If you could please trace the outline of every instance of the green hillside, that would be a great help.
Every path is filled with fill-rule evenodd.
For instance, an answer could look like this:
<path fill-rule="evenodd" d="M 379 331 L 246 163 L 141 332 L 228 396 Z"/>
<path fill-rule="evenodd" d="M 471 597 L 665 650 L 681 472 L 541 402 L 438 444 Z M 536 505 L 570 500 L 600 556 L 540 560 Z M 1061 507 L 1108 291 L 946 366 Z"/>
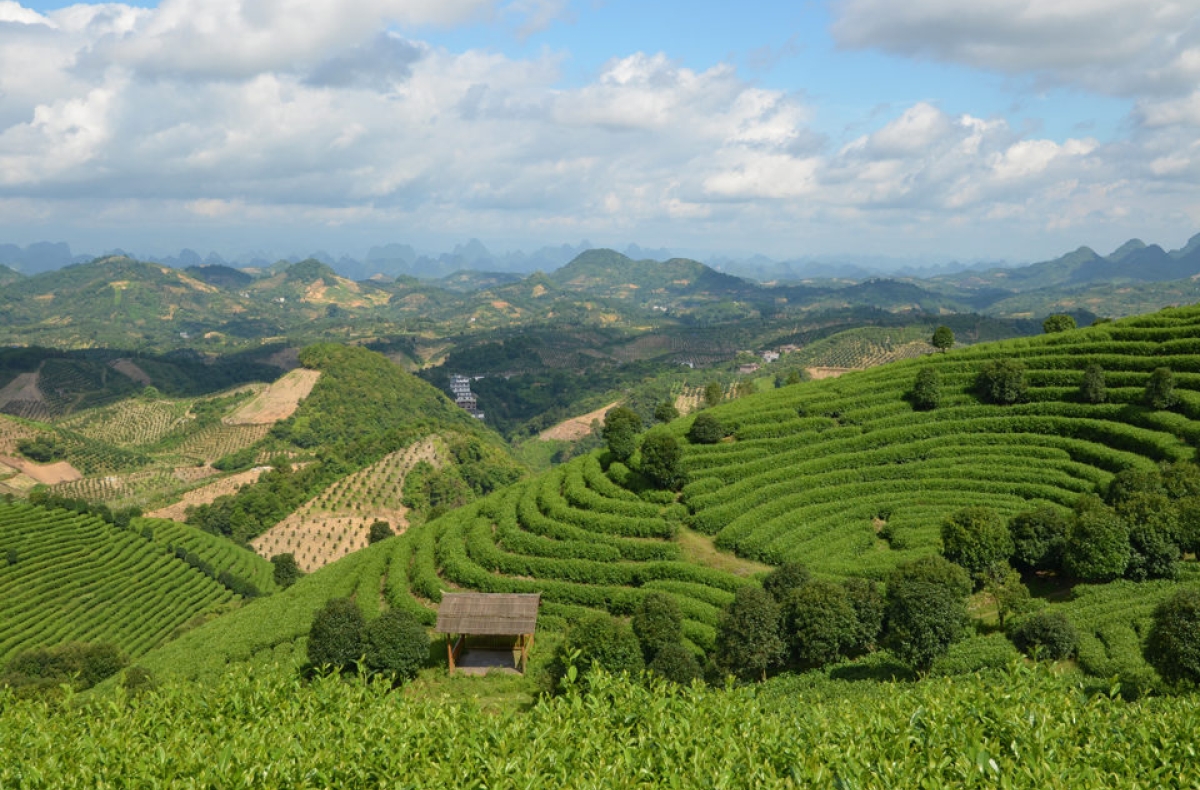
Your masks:
<path fill-rule="evenodd" d="M 19 651 L 74 641 L 111 643 L 135 659 L 168 641 L 175 632 L 199 616 L 226 608 L 240 597 L 218 579 L 223 573 L 226 583 L 250 573 L 269 590 L 243 549 L 221 548 L 159 529 L 158 534 L 116 527 L 93 516 L 27 505 L 0 502 L 0 651 L 0 666 Z"/>

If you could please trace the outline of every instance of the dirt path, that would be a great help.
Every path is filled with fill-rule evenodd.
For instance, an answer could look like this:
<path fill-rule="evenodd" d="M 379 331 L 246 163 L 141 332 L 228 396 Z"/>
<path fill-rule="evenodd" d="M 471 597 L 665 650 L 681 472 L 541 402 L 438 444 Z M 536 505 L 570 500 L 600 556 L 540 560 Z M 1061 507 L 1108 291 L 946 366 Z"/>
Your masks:
<path fill-rule="evenodd" d="M 271 424 L 289 417 L 295 412 L 300 402 L 308 396 L 320 375 L 319 371 L 304 369 L 296 369 L 287 373 L 224 420 L 228 425 L 260 425 Z"/>
<path fill-rule="evenodd" d="M 602 423 L 606 412 L 618 405 L 621 401 L 617 401 L 589 413 L 566 420 L 541 432 L 537 437 L 544 441 L 554 440 L 571 441 L 576 441 L 583 438 L 592 432 L 592 423 L 598 421 Z"/>

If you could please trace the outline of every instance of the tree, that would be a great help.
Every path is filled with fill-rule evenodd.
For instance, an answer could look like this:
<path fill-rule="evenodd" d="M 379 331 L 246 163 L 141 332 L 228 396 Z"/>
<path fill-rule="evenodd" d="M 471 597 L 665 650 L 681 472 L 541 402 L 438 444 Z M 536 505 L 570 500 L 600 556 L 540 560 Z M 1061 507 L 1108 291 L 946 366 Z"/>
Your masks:
<path fill-rule="evenodd" d="M 954 345 L 955 341 L 955 337 L 953 331 L 945 325 L 941 325 L 936 328 L 930 341 L 933 346 L 944 353 Z"/>
<path fill-rule="evenodd" d="M 301 572 L 292 553 L 281 553 L 271 557 L 271 562 L 273 566 L 273 579 L 280 588 L 286 589 L 296 582 L 300 576 Z"/>
<path fill-rule="evenodd" d="M 765 678 L 767 670 L 780 662 L 784 654 L 784 644 L 780 636 L 780 608 L 765 591 L 755 585 L 743 585 L 736 590 L 734 599 L 721 614 L 716 639 L 716 661 L 722 669 L 744 679 Z"/>
<path fill-rule="evenodd" d="M 632 629 L 639 642 L 645 659 L 650 662 L 666 645 L 683 643 L 683 615 L 674 597 L 662 592 L 651 592 L 642 598 L 634 612 L 631 622 Z"/>
<path fill-rule="evenodd" d="M 1116 474 L 1110 483 L 1106 495 L 1106 500 L 1109 505 L 1117 507 L 1130 498 L 1144 494 L 1164 495 L 1166 491 L 1160 472 L 1154 469 L 1144 469 L 1132 467 L 1122 470 Z"/>
<path fill-rule="evenodd" d="M 1093 364 L 1086 367 L 1080 389 L 1080 398 L 1083 402 L 1093 404 L 1100 404 L 1105 402 L 1107 398 L 1105 376 L 1103 369 L 1099 365 Z"/>
<path fill-rule="evenodd" d="M 668 399 L 656 405 L 653 416 L 655 420 L 662 423 L 668 423 L 678 418 L 680 414 L 673 402 Z"/>
<path fill-rule="evenodd" d="M 368 544 L 373 544 L 395 535 L 389 523 L 380 519 L 376 519 L 369 527 Z"/>
<path fill-rule="evenodd" d="M 1171 370 L 1166 367 L 1159 367 L 1152 372 L 1145 388 L 1144 401 L 1149 408 L 1156 410 L 1168 410 L 1178 403 L 1178 397 L 1175 393 L 1175 379 Z"/>
<path fill-rule="evenodd" d="M 803 379 L 801 372 L 795 369 L 788 372 L 784 384 L 788 386 L 801 383 Z"/>
<path fill-rule="evenodd" d="M 271 557 L 271 564 L 276 566 L 271 571 L 271 575 L 275 580 L 275 584 L 286 590 L 300 579 L 300 565 L 296 564 L 295 556 L 291 551 Z"/>
<path fill-rule="evenodd" d="M 550 670 L 552 678 L 557 682 L 567 675 L 569 665 L 574 664 L 579 677 L 585 678 L 595 665 L 615 675 L 624 672 L 634 675 L 641 672 L 645 665 L 640 645 L 630 626 L 604 613 L 595 613 L 572 626 L 557 651 Z"/>
<path fill-rule="evenodd" d="M 999 626 L 1002 630 L 1011 616 L 1019 616 L 1030 611 L 1033 605 L 1029 589 L 1023 582 L 1019 572 L 1007 565 L 990 567 L 985 573 L 983 589 L 996 603 Z"/>
<path fill-rule="evenodd" d="M 1153 614 L 1151 626 L 1144 651 L 1146 660 L 1167 680 L 1173 682 L 1188 681 L 1192 683 L 1200 682 L 1200 590 L 1191 588 L 1181 590 L 1159 604 Z"/>
<path fill-rule="evenodd" d="M 616 460 L 626 463 L 636 448 L 636 437 L 642 428 L 642 422 L 638 414 L 628 407 L 617 407 L 606 412 L 602 432 L 603 437 L 607 443 L 609 451 Z"/>
<path fill-rule="evenodd" d="M 710 413 L 702 412 L 696 416 L 687 434 L 689 441 L 695 444 L 714 444 L 720 442 L 725 434 L 725 429 L 721 422 Z"/>
<path fill-rule="evenodd" d="M 943 521 L 941 532 L 943 546 L 942 553 L 945 558 L 965 568 L 972 577 L 979 578 L 990 568 L 1007 564 L 1015 549 L 1007 525 L 996 512 L 986 507 L 974 506 L 961 509 L 951 514 Z"/>
<path fill-rule="evenodd" d="M 1186 461 L 1179 461 L 1163 465 L 1161 469 L 1161 480 L 1163 488 L 1166 494 L 1173 499 L 1178 499 L 1200 495 L 1200 466 L 1192 462 Z"/>
<path fill-rule="evenodd" d="M 823 580 L 813 580 L 789 593 L 782 607 L 783 629 L 789 653 L 793 661 L 807 667 L 819 667 L 837 660 L 848 654 L 858 635 L 858 622 L 855 610 L 850 603 L 845 588 L 837 583 Z"/>
<path fill-rule="evenodd" d="M 1026 396 L 1028 387 L 1024 363 L 1014 359 L 999 359 L 986 364 L 979 373 L 976 383 L 978 393 L 984 401 L 998 405 L 1009 405 L 1022 401 Z"/>
<path fill-rule="evenodd" d="M 857 655 L 874 650 L 882 630 L 886 606 L 885 598 L 876 581 L 851 576 L 844 583 L 848 602 L 855 611 L 856 623 L 854 635 L 848 649 L 849 655 Z"/>
<path fill-rule="evenodd" d="M 701 676 L 701 669 L 693 653 L 680 643 L 670 643 L 663 646 L 648 665 L 648 669 L 654 674 L 681 685 L 686 685 Z"/>
<path fill-rule="evenodd" d="M 931 410 L 937 408 L 940 402 L 940 377 L 935 369 L 928 367 L 924 367 L 918 373 L 909 397 L 913 407 L 919 410 Z"/>
<path fill-rule="evenodd" d="M 887 604 L 884 644 L 900 659 L 921 671 L 928 670 L 933 661 L 964 635 L 969 620 L 966 603 L 973 586 L 965 570 L 941 557 L 928 556 L 898 566 L 888 577 L 886 598 Z"/>
<path fill-rule="evenodd" d="M 315 614 L 308 636 L 307 647 L 307 656 L 310 664 L 315 667 L 326 667 L 337 670 L 349 670 L 363 654 L 364 644 L 365 620 L 357 605 L 350 598 L 335 598 L 328 601 L 324 607 Z"/>
<path fill-rule="evenodd" d="M 652 433 L 643 440 L 641 448 L 641 472 L 661 487 L 667 489 L 674 489 L 682 482 L 683 474 L 680 465 L 682 450 L 677 439 L 668 433 Z"/>
<path fill-rule="evenodd" d="M 707 384 L 704 390 L 705 401 L 708 406 L 714 406 L 720 403 L 724 398 L 724 387 L 718 382 L 714 381 Z"/>
<path fill-rule="evenodd" d="M 788 562 L 771 571 L 762 581 L 762 587 L 778 604 L 782 604 L 791 593 L 811 581 L 811 574 L 805 565 L 797 562 Z"/>
<path fill-rule="evenodd" d="M 389 609 L 365 626 L 364 664 L 373 672 L 387 674 L 398 680 L 413 678 L 428 659 L 430 641 L 426 628 L 413 614 L 401 609 Z"/>
<path fill-rule="evenodd" d="M 1076 629 L 1061 612 L 1052 612 L 1041 611 L 1016 622 L 1011 629 L 1009 635 L 1015 646 L 1028 656 L 1053 660 L 1065 660 L 1074 655 L 1078 648 L 1079 635 Z"/>
<path fill-rule="evenodd" d="M 1009 523 L 1009 532 L 1014 544 L 1012 559 L 1017 567 L 1028 571 L 1061 569 L 1062 556 L 1070 525 L 1070 518 L 1067 513 L 1051 505 L 1043 505 L 1031 511 L 1027 511 L 1014 516 Z"/>
<path fill-rule="evenodd" d="M 1067 314 L 1052 314 L 1045 319 L 1043 323 L 1043 331 L 1048 334 L 1053 333 L 1059 333 L 1075 329 L 1077 326 L 1075 319 L 1071 316 Z"/>
<path fill-rule="evenodd" d="M 1129 529 L 1125 522 L 1110 508 L 1093 495 L 1086 495 L 1077 502 L 1064 548 L 1063 565 L 1065 570 L 1073 576 L 1083 581 L 1102 582 L 1111 581 L 1122 576 L 1127 568 L 1130 558 Z"/>

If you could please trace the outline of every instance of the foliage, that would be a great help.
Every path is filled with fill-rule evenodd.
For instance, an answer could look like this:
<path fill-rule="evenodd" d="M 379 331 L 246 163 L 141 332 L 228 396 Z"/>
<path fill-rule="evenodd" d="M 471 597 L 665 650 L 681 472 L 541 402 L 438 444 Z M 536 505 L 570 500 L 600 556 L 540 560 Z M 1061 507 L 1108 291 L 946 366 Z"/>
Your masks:
<path fill-rule="evenodd" d="M 631 622 L 631 627 L 641 646 L 644 658 L 649 663 L 666 645 L 681 644 L 683 637 L 683 615 L 677 602 L 672 596 L 661 592 L 651 592 L 642 599 L 635 610 Z"/>
<path fill-rule="evenodd" d="M 724 400 L 724 388 L 718 381 L 711 381 L 704 387 L 704 398 L 706 405 L 710 407 L 718 405 Z"/>
<path fill-rule="evenodd" d="M 1042 505 L 1032 510 L 1019 513 L 1009 521 L 1009 532 L 1012 538 L 1014 547 L 1012 558 L 1016 567 L 1029 571 L 1059 569 L 1062 564 L 1062 555 L 1066 542 L 1071 518 L 1062 510 L 1051 505 Z"/>
<path fill-rule="evenodd" d="M 919 370 L 910 394 L 910 398 L 914 408 L 922 411 L 936 409 L 940 402 L 940 378 L 935 368 L 925 367 Z"/>
<path fill-rule="evenodd" d="M 629 625 L 603 613 L 593 613 L 571 627 L 557 651 L 550 669 L 551 678 L 560 684 L 564 678 L 569 678 L 569 668 L 574 665 L 579 679 L 588 679 L 596 668 L 614 674 L 628 673 L 635 676 L 644 669 L 644 661 L 642 651 L 637 638 Z"/>
<path fill-rule="evenodd" d="M 983 589 L 996 603 L 999 628 L 1004 629 L 1010 617 L 1022 615 L 1031 611 L 1034 605 L 1028 587 L 1023 583 L 1020 573 L 1006 565 L 993 565 L 985 571 L 983 579 Z"/>
<path fill-rule="evenodd" d="M 35 438 L 19 440 L 17 444 L 17 451 L 36 463 L 47 463 L 61 459 L 66 455 L 66 449 L 56 436 L 52 434 L 39 434 Z"/>
<path fill-rule="evenodd" d="M 797 590 L 811 581 L 812 575 L 804 564 L 796 562 L 788 562 L 773 570 L 763 578 L 762 587 L 778 604 L 782 604 L 793 591 Z"/>
<path fill-rule="evenodd" d="M 1152 409 L 1161 410 L 1170 409 L 1178 403 L 1179 399 L 1175 391 L 1176 384 L 1175 377 L 1171 370 L 1166 367 L 1158 367 L 1151 373 L 1146 385 L 1143 398 L 1145 405 Z"/>
<path fill-rule="evenodd" d="M 602 432 L 603 437 L 607 443 L 609 451 L 615 459 L 624 462 L 628 460 L 636 448 L 636 437 L 642 428 L 641 418 L 632 410 L 626 407 L 616 407 L 606 412 Z"/>
<path fill-rule="evenodd" d="M 665 400 L 656 405 L 653 416 L 655 421 L 663 423 L 667 423 L 677 419 L 680 415 L 679 411 L 671 400 Z"/>
<path fill-rule="evenodd" d="M 1096 364 L 1090 364 L 1085 370 L 1079 393 L 1081 401 L 1091 404 L 1101 404 L 1107 400 L 1106 380 L 1103 368 Z"/>
<path fill-rule="evenodd" d="M 771 597 L 759 587 L 747 585 L 737 589 L 733 600 L 722 613 L 717 629 L 716 644 L 716 661 L 723 670 L 744 679 L 765 678 L 767 670 L 779 664 L 784 655 L 785 645 L 780 636 L 780 608 Z"/>
<path fill-rule="evenodd" d="M 394 537 L 395 533 L 389 523 L 381 519 L 377 519 L 369 526 L 368 544 L 373 544 L 390 537 Z"/>
<path fill-rule="evenodd" d="M 972 585 L 967 573 L 960 567 L 940 557 L 930 556 L 899 565 L 888 578 L 884 644 L 901 660 L 920 670 L 927 670 L 934 660 L 964 635 L 968 621 L 966 601 Z"/>
<path fill-rule="evenodd" d="M 847 600 L 855 613 L 855 628 L 847 649 L 849 655 L 856 655 L 869 652 L 874 650 L 883 627 L 886 608 L 886 600 L 876 581 L 851 576 L 844 583 Z"/>
<path fill-rule="evenodd" d="M 1045 333 L 1050 334 L 1063 332 L 1075 329 L 1077 325 L 1073 315 L 1058 313 L 1060 314 L 1052 314 L 1044 320 L 1042 326 Z"/>
<path fill-rule="evenodd" d="M 981 369 L 976 380 L 976 388 L 981 398 L 986 402 L 998 405 L 1010 405 L 1021 402 L 1027 397 L 1028 385 L 1025 366 L 1021 361 L 1013 359 L 996 359 L 985 364 Z"/>
<path fill-rule="evenodd" d="M 701 677 L 701 670 L 694 654 L 679 642 L 664 644 L 657 652 L 646 668 L 652 673 L 680 685 L 686 685 Z"/>
<path fill-rule="evenodd" d="M 974 577 L 981 577 L 992 568 L 1006 564 L 1014 551 L 1014 545 L 1007 526 L 1001 517 L 991 508 L 975 506 L 959 510 L 949 515 L 943 522 L 941 531 L 943 556 L 966 569 Z"/>
<path fill-rule="evenodd" d="M 1116 579 L 1123 575 L 1130 561 L 1129 527 L 1117 513 L 1093 496 L 1082 497 L 1076 505 L 1064 549 L 1063 566 L 1068 573 L 1081 580 L 1102 582 Z"/>
<path fill-rule="evenodd" d="M 13 657 L 0 675 L 0 687 L 7 685 L 29 692 L 42 692 L 56 690 L 64 683 L 78 691 L 87 689 L 115 674 L 128 665 L 129 659 L 116 645 L 105 643 L 68 642 L 54 647 L 26 650 Z"/>
<path fill-rule="evenodd" d="M 725 429 L 719 419 L 708 412 L 702 412 L 696 416 L 688 432 L 687 437 L 689 441 L 695 444 L 715 444 L 725 437 Z"/>
<path fill-rule="evenodd" d="M 935 330 L 931 338 L 930 343 L 936 348 L 944 353 L 954 345 L 955 341 L 955 337 L 953 331 L 948 327 L 944 325 L 940 325 Z"/>
<path fill-rule="evenodd" d="M 1076 653 L 1079 643 L 1079 633 L 1062 612 L 1040 611 L 1014 622 L 1009 632 L 1010 637 L 1018 649 L 1028 656 L 1057 661 L 1069 659 Z"/>
<path fill-rule="evenodd" d="M 1173 682 L 1186 681 L 1200 684 L 1200 590 L 1189 588 L 1180 591 L 1164 601 L 1154 610 L 1152 623 L 1145 649 L 1146 660 L 1166 679 Z"/>
<path fill-rule="evenodd" d="M 385 674 L 397 679 L 410 679 L 416 676 L 417 672 L 428 661 L 430 641 L 425 626 L 411 612 L 401 609 L 389 609 L 365 625 L 364 634 L 364 663 L 373 672 Z"/>
<path fill-rule="evenodd" d="M 307 639 L 307 659 L 313 667 L 344 671 L 351 670 L 364 653 L 365 619 L 355 602 L 348 598 L 332 598 L 314 615 Z"/>
<path fill-rule="evenodd" d="M 301 573 L 293 554 L 289 552 L 272 556 L 270 560 L 273 566 L 273 580 L 282 590 L 292 586 L 299 578 Z"/>
<path fill-rule="evenodd" d="M 641 445 L 641 472 L 661 487 L 667 489 L 675 489 L 682 483 L 684 475 L 681 468 L 682 449 L 677 439 L 672 434 L 651 432 L 644 439 Z"/>
<path fill-rule="evenodd" d="M 790 592 L 782 604 L 783 635 L 792 661 L 804 667 L 819 667 L 847 656 L 859 638 L 859 622 L 855 608 L 851 605 L 845 586 L 829 581 L 814 580 Z"/>

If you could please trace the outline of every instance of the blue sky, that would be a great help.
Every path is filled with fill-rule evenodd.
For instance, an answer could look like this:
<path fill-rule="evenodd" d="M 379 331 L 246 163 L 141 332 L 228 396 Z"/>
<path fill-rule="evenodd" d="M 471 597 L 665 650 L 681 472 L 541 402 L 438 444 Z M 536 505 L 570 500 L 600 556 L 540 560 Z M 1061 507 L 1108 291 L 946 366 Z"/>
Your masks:
<path fill-rule="evenodd" d="M 230 254 L 247 251 L 362 253 L 371 245 L 397 240 L 435 251 L 476 236 L 497 251 L 591 240 L 597 244 L 665 247 L 697 255 L 891 255 L 908 258 L 1038 260 L 1087 244 L 1105 253 L 1133 235 L 1173 248 L 1200 229 L 1200 13 L 1175 0 L 1069 0 L 1034 5 L 1025 1 L 849 0 L 741 3 L 605 0 L 193 0 L 98 5 L 0 0 L 0 244 L 62 238 L 83 249 L 123 248 L 161 254 L 184 246 Z"/>

